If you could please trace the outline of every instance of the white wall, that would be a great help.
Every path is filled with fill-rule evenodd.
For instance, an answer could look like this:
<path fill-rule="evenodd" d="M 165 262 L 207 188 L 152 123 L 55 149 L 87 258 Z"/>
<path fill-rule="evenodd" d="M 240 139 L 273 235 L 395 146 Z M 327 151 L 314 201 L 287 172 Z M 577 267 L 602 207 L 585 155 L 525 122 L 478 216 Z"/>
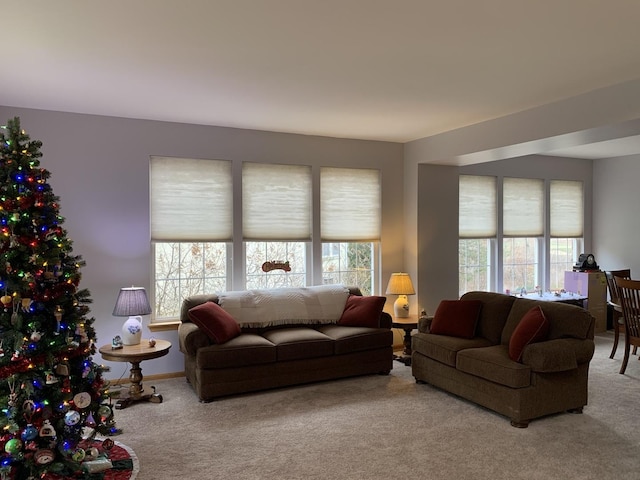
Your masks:
<path fill-rule="evenodd" d="M 594 172 L 593 176 L 594 190 L 593 194 L 594 204 L 593 216 L 594 230 L 594 255 L 601 269 L 606 270 L 614 270 L 631 268 L 632 278 L 640 278 L 640 187 L 640 155 L 599 160 L 594 161 Z"/>
<path fill-rule="evenodd" d="M 111 315 L 119 288 L 133 285 L 151 288 L 148 167 L 150 155 L 222 159 L 274 163 L 296 163 L 317 166 L 365 167 L 381 169 L 383 193 L 382 222 L 382 270 L 380 281 L 382 293 L 391 272 L 403 270 L 402 244 L 403 198 L 397 193 L 402 191 L 402 144 L 340 139 L 107 117 L 25 109 L 0 106 L 0 122 L 19 115 L 23 127 L 32 139 L 43 141 L 41 166 L 51 172 L 50 182 L 54 193 L 60 197 L 60 211 L 75 255 L 81 255 L 87 264 L 82 270 L 81 288 L 89 288 L 93 301 L 91 311 L 99 345 L 107 344 L 119 332 L 124 319 Z M 142 363 L 143 374 L 183 372 L 183 356 L 178 350 L 176 331 L 156 332 L 153 336 L 171 341 L 173 345 L 169 356 Z M 103 362 L 98 353 L 94 361 L 112 366 L 109 378 L 128 377 L 128 368 L 124 363 Z M 386 302 L 390 312 L 393 302 Z M 151 335 L 145 328 L 145 337 Z M 345 216 L 349 206 L 345 204 Z"/>

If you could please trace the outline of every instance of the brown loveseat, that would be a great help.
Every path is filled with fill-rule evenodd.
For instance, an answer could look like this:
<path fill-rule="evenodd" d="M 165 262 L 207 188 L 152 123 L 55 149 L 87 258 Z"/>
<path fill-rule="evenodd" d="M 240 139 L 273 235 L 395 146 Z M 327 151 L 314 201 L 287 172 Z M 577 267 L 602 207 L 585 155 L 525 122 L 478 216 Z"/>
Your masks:
<path fill-rule="evenodd" d="M 338 322 L 327 322 L 296 324 L 295 320 L 289 319 L 283 324 L 265 326 L 242 326 L 236 337 L 218 344 L 191 320 L 189 311 L 208 302 L 221 303 L 219 294 L 190 296 L 182 303 L 179 331 L 179 347 L 184 356 L 186 376 L 201 401 L 209 401 L 218 397 L 272 388 L 367 374 L 388 374 L 392 368 L 393 359 L 391 321 L 390 315 L 381 311 L 384 304 L 384 297 L 362 297 L 359 288 L 345 288 L 348 297 L 347 306 L 353 305 L 353 295 L 363 300 L 379 298 L 377 313 L 373 317 L 365 318 L 371 310 L 356 307 L 348 325 L 342 324 L 343 318 Z M 240 317 L 245 309 L 229 310 Z M 242 324 L 242 318 L 236 318 L 238 322 Z M 287 292 L 286 288 L 277 292 Z"/>
<path fill-rule="evenodd" d="M 509 417 L 513 426 L 526 427 L 531 419 L 564 411 L 582 412 L 582 408 L 587 404 L 589 363 L 594 353 L 594 318 L 584 309 L 573 305 L 525 299 L 491 292 L 468 292 L 459 300 L 472 300 L 481 302 L 480 312 L 472 339 L 430 333 L 433 317 L 420 318 L 418 331 L 412 338 L 412 372 L 416 381 L 428 383 Z M 520 321 L 535 306 L 540 307 L 548 323 L 548 332 L 543 340 L 525 345 L 518 362 L 513 360 L 509 356 L 510 340 Z"/>

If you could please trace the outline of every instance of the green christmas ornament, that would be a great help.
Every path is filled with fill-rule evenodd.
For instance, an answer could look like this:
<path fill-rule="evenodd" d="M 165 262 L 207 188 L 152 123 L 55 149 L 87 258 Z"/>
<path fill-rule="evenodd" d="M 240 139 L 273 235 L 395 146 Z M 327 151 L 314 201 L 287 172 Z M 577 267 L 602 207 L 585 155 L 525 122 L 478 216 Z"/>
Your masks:
<path fill-rule="evenodd" d="M 21 440 L 17 438 L 13 438 L 13 439 L 8 440 L 5 445 L 5 452 L 14 455 L 18 454 L 21 451 L 23 444 Z"/>

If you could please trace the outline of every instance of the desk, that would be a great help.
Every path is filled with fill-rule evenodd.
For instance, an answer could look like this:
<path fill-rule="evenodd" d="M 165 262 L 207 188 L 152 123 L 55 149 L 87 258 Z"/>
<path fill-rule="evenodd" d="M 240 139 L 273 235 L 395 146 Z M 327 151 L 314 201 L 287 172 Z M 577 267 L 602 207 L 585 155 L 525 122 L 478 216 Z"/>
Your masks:
<path fill-rule="evenodd" d="M 403 344 L 404 342 L 403 356 L 398 356 L 394 355 L 394 359 L 408 366 L 411 366 L 411 357 L 412 353 L 411 346 L 411 331 L 418 328 L 418 317 L 415 315 L 411 315 L 405 318 L 393 317 L 392 324 L 392 328 L 397 328 L 402 329 L 405 331 Z"/>
<path fill-rule="evenodd" d="M 143 395 L 144 391 L 142 384 L 143 377 L 140 364 L 144 360 L 148 360 L 161 357 L 167 354 L 171 346 L 171 342 L 164 340 L 157 340 L 153 347 L 149 345 L 149 340 L 142 339 L 140 344 L 124 346 L 118 349 L 113 349 L 111 344 L 105 345 L 98 349 L 104 360 L 119 362 L 130 362 L 131 366 L 129 379 L 131 383 L 129 387 L 129 395 L 127 398 L 118 400 L 115 406 L 116 409 L 123 409 L 135 402 L 140 401 L 150 401 L 154 403 L 161 403 L 163 399 L 161 395 L 155 393 Z"/>

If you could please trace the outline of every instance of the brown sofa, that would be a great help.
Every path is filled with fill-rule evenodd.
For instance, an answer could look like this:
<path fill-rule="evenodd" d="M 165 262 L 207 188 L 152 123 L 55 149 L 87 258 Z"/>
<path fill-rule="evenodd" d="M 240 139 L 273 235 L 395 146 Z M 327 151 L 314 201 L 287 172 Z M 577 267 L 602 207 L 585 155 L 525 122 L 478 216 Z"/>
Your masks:
<path fill-rule="evenodd" d="M 429 333 L 433 317 L 420 318 L 418 332 L 412 336 L 412 373 L 417 382 L 425 382 L 476 403 L 510 418 L 513 426 L 526 427 L 531 419 L 565 411 L 582 412 L 582 408 L 587 404 L 589 363 L 594 353 L 594 318 L 582 307 L 553 302 L 532 300 L 488 292 L 468 292 L 460 300 L 479 300 L 482 304 L 473 339 Z M 509 358 L 509 340 L 523 316 L 535 305 L 540 306 L 548 322 L 549 330 L 545 340 L 525 345 L 520 362 Z"/>
<path fill-rule="evenodd" d="M 179 347 L 184 356 L 186 377 L 201 401 L 210 401 L 218 397 L 266 389 L 368 374 L 388 374 L 392 368 L 393 356 L 392 344 L 391 317 L 385 312 L 372 319 L 363 319 L 363 323 L 376 326 L 345 326 L 336 324 L 300 325 L 292 324 L 259 328 L 243 327 L 240 335 L 224 343 L 216 344 L 196 325 L 189 319 L 189 309 L 209 301 L 219 303 L 219 295 L 212 294 L 190 296 L 182 303 L 179 330 Z M 351 294 L 362 295 L 358 288 L 349 288 Z"/>

